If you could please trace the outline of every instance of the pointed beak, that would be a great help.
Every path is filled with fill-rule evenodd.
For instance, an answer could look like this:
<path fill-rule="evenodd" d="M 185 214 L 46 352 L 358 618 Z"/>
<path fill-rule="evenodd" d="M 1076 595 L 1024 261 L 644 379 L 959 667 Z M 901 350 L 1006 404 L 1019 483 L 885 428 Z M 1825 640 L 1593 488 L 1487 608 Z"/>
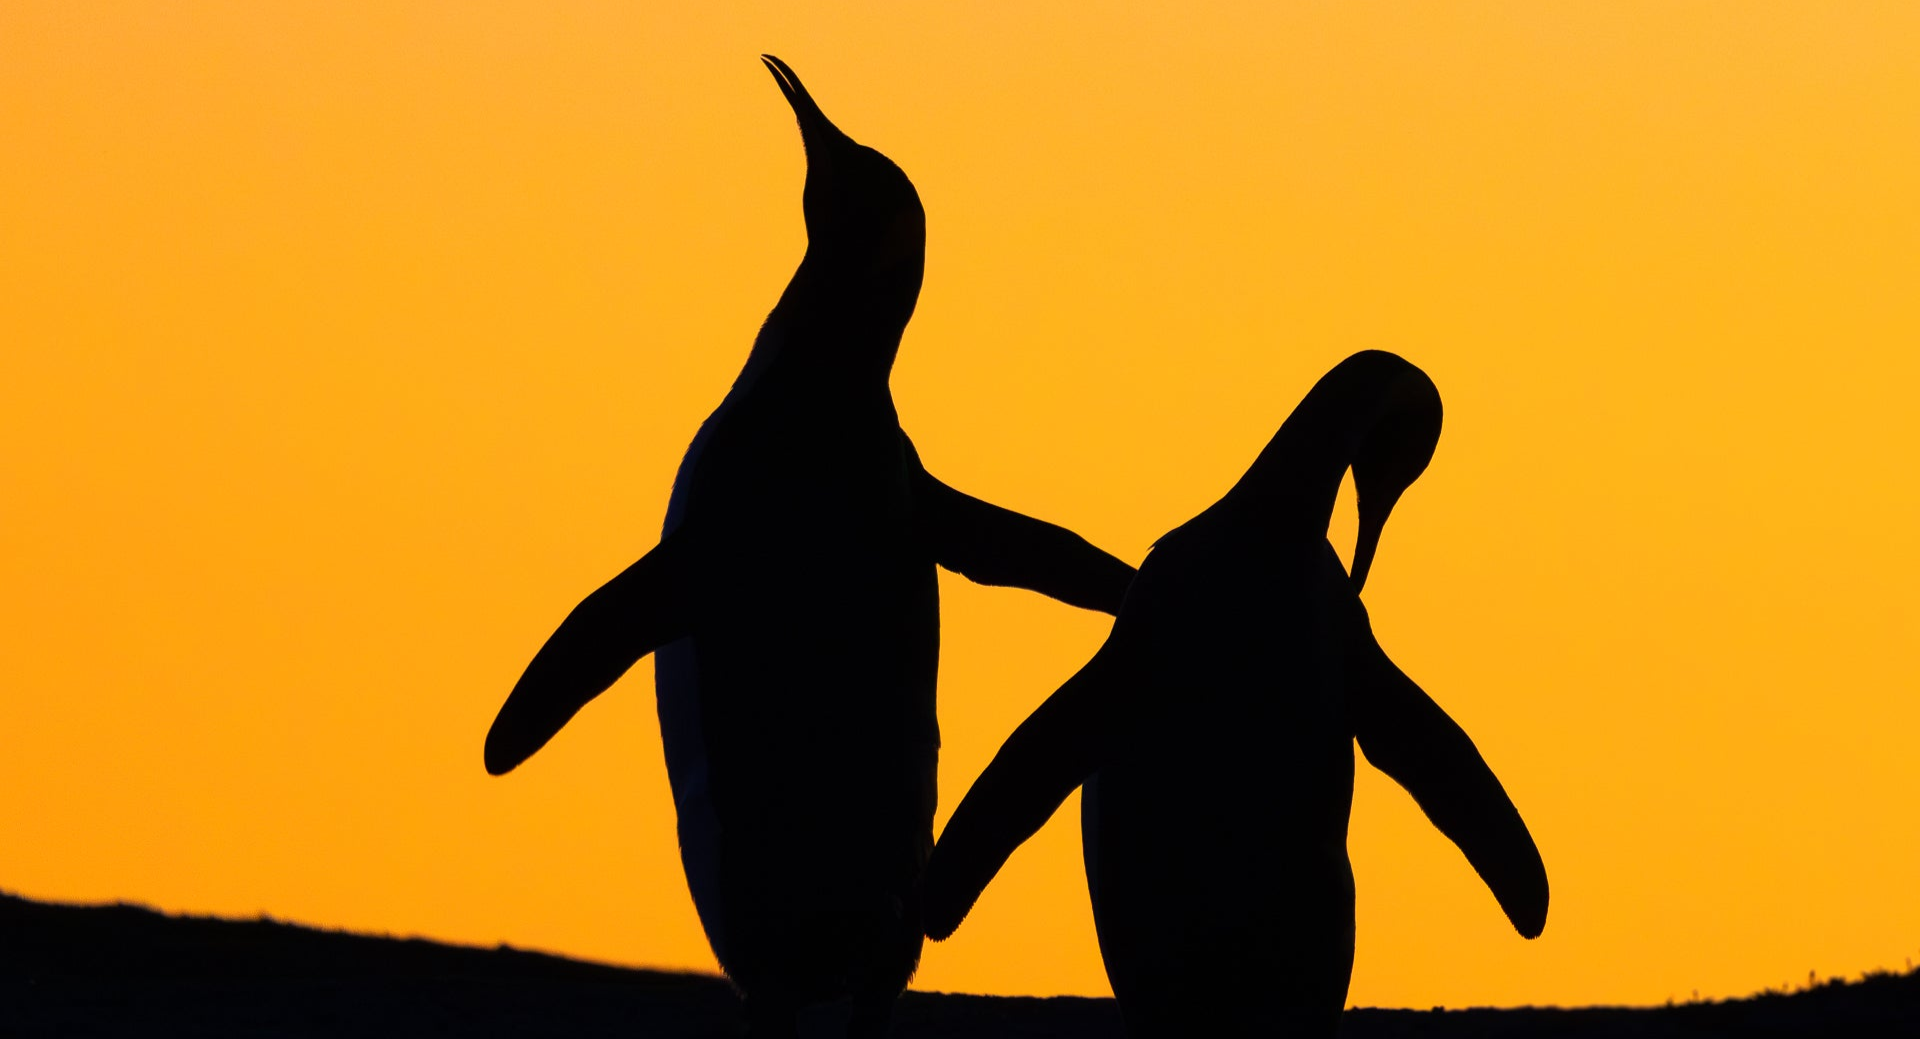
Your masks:
<path fill-rule="evenodd" d="M 773 55 L 762 55 L 762 61 L 766 64 L 795 113 L 801 132 L 804 147 L 810 158 L 815 157 L 823 146 L 833 139 L 845 136 L 827 118 L 788 65 Z"/>
<path fill-rule="evenodd" d="M 1351 567 L 1351 577 L 1356 595 L 1363 590 L 1373 560 L 1388 517 L 1400 494 L 1395 493 L 1390 496 L 1369 500 L 1363 494 L 1359 503 L 1359 517 L 1357 537 Z"/>

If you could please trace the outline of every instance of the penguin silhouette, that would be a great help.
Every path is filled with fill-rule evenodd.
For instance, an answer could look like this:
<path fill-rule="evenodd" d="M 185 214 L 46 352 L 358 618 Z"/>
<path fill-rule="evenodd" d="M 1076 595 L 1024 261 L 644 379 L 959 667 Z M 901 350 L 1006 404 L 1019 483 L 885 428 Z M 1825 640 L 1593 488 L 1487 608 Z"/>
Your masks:
<path fill-rule="evenodd" d="M 1083 781 L 1083 848 L 1100 949 L 1130 1035 L 1334 1035 L 1344 1005 L 1354 949 L 1354 885 L 1346 849 L 1356 739 L 1369 761 L 1407 788 L 1437 828 L 1461 848 L 1521 934 L 1534 938 L 1544 926 L 1549 892 L 1543 863 L 1520 816 L 1466 734 L 1378 647 L 1359 597 L 1388 514 L 1433 455 L 1441 424 L 1440 396 L 1424 372 L 1389 352 L 1361 352 L 1319 380 L 1230 493 L 1160 540 L 1142 564 L 1110 637 L 1098 653 L 1016 730 L 964 799 L 941 836 L 924 879 L 924 919 L 930 937 L 950 935 L 1003 862 Z M 1351 578 L 1325 537 L 1338 486 L 1351 465 L 1361 518 Z"/>
<path fill-rule="evenodd" d="M 692 441 L 674 483 L 660 544 L 577 606 L 539 651 L 504 703 L 485 741 L 485 767 L 496 776 L 517 766 L 646 653 L 657 650 L 657 701 L 685 871 L 701 922 L 717 958 L 743 995 L 753 1035 L 791 1035 L 800 1009 L 851 997 L 850 1034 L 878 1035 L 918 961 L 922 934 L 907 899 L 931 849 L 939 737 L 935 709 L 938 620 L 936 564 L 985 584 L 1025 587 L 1084 608 L 1116 612 L 1134 570 L 1069 531 L 971 498 L 929 475 L 900 427 L 889 391 L 889 372 L 922 282 L 926 225 L 917 192 L 898 166 L 835 128 L 784 62 L 763 58 L 796 114 L 808 161 L 803 206 L 809 244 L 797 271 L 760 331 L 741 375 Z"/>

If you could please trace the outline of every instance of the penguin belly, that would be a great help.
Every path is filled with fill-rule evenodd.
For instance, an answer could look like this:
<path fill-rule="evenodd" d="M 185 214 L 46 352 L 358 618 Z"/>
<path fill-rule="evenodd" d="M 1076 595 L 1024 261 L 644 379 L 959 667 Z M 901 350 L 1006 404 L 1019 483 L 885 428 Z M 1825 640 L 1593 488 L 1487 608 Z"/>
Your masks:
<path fill-rule="evenodd" d="M 1245 769 L 1209 767 L 1208 759 L 1142 754 L 1104 768 L 1084 788 L 1082 808 L 1083 848 L 1098 940 L 1117 1001 L 1131 1036 L 1232 1035 L 1332 1035 L 1344 1005 L 1353 954 L 1353 883 L 1342 826 L 1334 834 L 1317 825 L 1304 835 L 1288 825 L 1290 792 Z"/>
<path fill-rule="evenodd" d="M 918 959 L 919 935 L 903 916 L 903 901 L 931 849 L 938 747 L 932 719 L 901 710 L 904 701 L 930 697 L 934 673 L 913 676 L 875 665 L 873 645 L 792 621 L 785 631 L 693 636 L 658 670 L 664 739 L 674 745 L 668 757 L 681 759 L 675 794 L 688 884 L 720 965 L 748 992 L 777 988 L 792 1002 L 808 1002 L 874 986 L 903 987 Z M 924 611 L 902 606 L 893 616 L 839 619 L 877 641 L 902 645 L 915 637 L 905 620 Z M 669 713 L 676 713 L 677 733 L 664 729 Z"/>
<path fill-rule="evenodd" d="M 1345 846 L 1354 756 L 1344 717 L 1337 632 L 1313 604 L 1322 576 L 1317 552 L 1268 551 L 1203 539 L 1198 552 L 1178 545 L 1155 583 L 1136 638 L 1147 648 L 1155 695 L 1143 735 L 1086 784 L 1082 809 L 1083 847 L 1097 934 L 1115 995 L 1131 1036 L 1332 1035 L 1343 1009 L 1353 954 L 1353 883 Z"/>
<path fill-rule="evenodd" d="M 937 667 L 937 586 L 933 561 L 917 550 L 904 485 L 882 467 L 847 465 L 832 477 L 787 463 L 788 478 L 747 481 L 759 495 L 733 494 L 725 514 L 682 513 L 714 547 L 702 554 L 700 618 L 692 635 L 662 650 L 656 672 L 660 717 L 689 888 L 720 965 L 748 995 L 799 1005 L 870 989 L 903 987 L 918 960 L 920 935 L 904 916 L 903 901 L 931 849 L 938 743 L 933 694 Z"/>

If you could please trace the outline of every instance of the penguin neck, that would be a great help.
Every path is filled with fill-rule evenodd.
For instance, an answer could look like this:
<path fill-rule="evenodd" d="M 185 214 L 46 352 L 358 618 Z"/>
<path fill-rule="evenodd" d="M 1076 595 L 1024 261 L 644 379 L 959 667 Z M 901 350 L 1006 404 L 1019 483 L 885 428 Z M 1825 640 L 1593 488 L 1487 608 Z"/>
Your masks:
<path fill-rule="evenodd" d="M 1287 419 L 1238 482 L 1219 503 L 1238 518 L 1266 529 L 1325 537 L 1342 480 L 1387 403 L 1379 385 L 1355 376 L 1354 366 L 1343 364 L 1320 381 Z"/>
<path fill-rule="evenodd" d="M 904 304 L 831 269 L 810 250 L 771 313 L 748 359 L 747 370 L 767 374 L 783 385 L 821 387 L 836 396 L 867 391 L 887 392 L 891 371 L 918 289 L 917 278 Z"/>

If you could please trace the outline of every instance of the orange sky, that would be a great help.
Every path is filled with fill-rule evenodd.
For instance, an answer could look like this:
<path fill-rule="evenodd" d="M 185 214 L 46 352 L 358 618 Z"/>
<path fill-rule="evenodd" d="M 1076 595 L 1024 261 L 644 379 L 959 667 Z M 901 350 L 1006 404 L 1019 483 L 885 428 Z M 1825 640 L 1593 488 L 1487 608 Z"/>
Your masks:
<path fill-rule="evenodd" d="M 1449 411 L 1436 462 L 1396 511 L 1366 595 L 1384 646 L 1471 732 L 1532 826 L 1554 883 L 1546 936 L 1520 941 L 1462 860 L 1393 785 L 1362 766 L 1351 843 L 1360 892 L 1354 1003 L 1404 1006 L 1665 1001 L 1901 965 L 1920 949 L 1917 631 L 1920 254 L 1920 13 L 1911 3 L 1027 4 L 84 4 L 8 0 L 0 26 L 0 887 L 43 898 L 99 899 L 552 949 L 627 963 L 711 968 L 679 867 L 646 663 L 509 778 L 483 775 L 481 736 L 522 666 L 572 604 L 653 544 L 680 451 L 729 383 L 802 250 L 802 154 L 790 112 L 755 55 L 787 58 L 838 124 L 906 169 L 929 212 L 928 282 L 893 380 L 903 420 L 935 474 L 976 495 L 1069 525 L 1129 560 L 1226 489 L 1318 374 L 1357 348 L 1395 349 L 1433 374 Z M 943 817 L 1004 737 L 1105 635 L 1098 616 L 945 577 Z M 1071 805 L 1007 867 L 958 937 L 927 952 L 920 987 L 1014 993 L 1103 993 Z"/>

